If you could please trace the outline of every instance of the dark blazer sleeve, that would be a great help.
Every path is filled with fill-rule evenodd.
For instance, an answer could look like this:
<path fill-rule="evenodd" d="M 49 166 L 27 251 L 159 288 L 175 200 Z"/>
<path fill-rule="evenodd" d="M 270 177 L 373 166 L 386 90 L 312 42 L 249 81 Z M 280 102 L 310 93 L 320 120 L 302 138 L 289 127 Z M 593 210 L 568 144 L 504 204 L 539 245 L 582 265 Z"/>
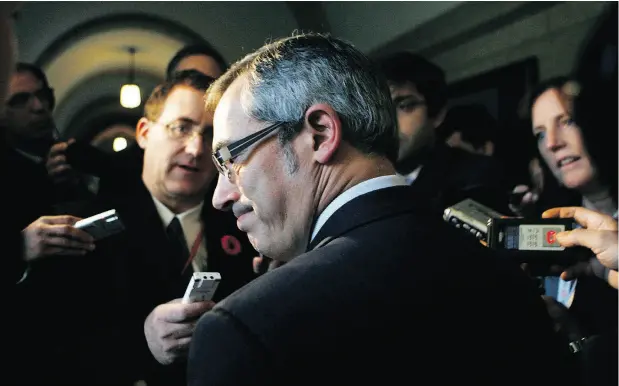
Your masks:
<path fill-rule="evenodd" d="M 472 199 L 501 213 L 509 214 L 508 202 L 509 194 L 502 167 L 497 161 L 489 157 L 473 154 L 460 149 L 449 147 L 443 144 L 439 144 L 428 161 L 424 165 L 417 179 L 412 186 L 415 191 L 415 198 L 424 200 L 442 214 L 444 209 L 468 198 Z"/>
<path fill-rule="evenodd" d="M 191 342 L 188 364 L 187 379 L 189 386 L 200 386 L 204 385 L 215 386 L 265 385 L 274 383 L 270 376 L 274 373 L 270 370 L 268 353 L 256 336 L 252 334 L 248 327 L 223 309 L 216 308 L 202 316 L 198 323 Z"/>
<path fill-rule="evenodd" d="M 91 145 L 84 143 L 78 142 L 71 145 L 67 151 L 67 156 L 69 163 L 82 172 L 94 175 L 104 179 L 133 178 L 137 176 L 139 178 L 141 171 L 141 156 L 140 149 L 135 145 L 126 150 L 116 153 L 110 154 L 106 153 Z"/>

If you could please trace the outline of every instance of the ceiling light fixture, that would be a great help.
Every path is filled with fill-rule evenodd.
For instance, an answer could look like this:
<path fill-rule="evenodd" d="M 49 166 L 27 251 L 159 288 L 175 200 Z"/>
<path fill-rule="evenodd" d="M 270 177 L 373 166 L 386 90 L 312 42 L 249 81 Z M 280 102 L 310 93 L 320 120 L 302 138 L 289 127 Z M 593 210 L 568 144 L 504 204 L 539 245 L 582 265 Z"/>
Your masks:
<path fill-rule="evenodd" d="M 130 109 L 140 106 L 141 102 L 141 95 L 139 86 L 135 82 L 135 57 L 136 49 L 133 47 L 129 47 L 128 51 L 130 55 L 129 82 L 121 87 L 120 94 L 120 104 L 124 107 Z"/>
<path fill-rule="evenodd" d="M 128 141 L 123 137 L 115 137 L 113 141 L 113 145 L 112 145 L 114 152 L 119 152 L 127 148 L 128 144 Z"/>

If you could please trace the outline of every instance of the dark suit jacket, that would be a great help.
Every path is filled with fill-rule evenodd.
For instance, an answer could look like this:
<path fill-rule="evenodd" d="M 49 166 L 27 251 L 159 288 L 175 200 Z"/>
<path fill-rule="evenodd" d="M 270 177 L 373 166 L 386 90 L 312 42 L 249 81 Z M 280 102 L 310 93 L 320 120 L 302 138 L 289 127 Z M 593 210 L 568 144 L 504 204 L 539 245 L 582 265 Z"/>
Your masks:
<path fill-rule="evenodd" d="M 305 254 L 262 276 L 224 300 L 199 320 L 190 349 L 188 375 L 189 386 L 257 385 L 376 384 L 386 385 L 415 383 L 445 385 L 465 384 L 484 385 L 537 385 L 560 384 L 562 375 L 556 362 L 560 350 L 548 316 L 536 290 L 515 264 L 499 259 L 478 243 L 467 238 L 411 198 L 412 189 L 406 186 L 383 189 L 363 195 L 347 203 L 330 217 Z"/>
<path fill-rule="evenodd" d="M 113 208 L 117 210 L 126 228 L 125 232 L 100 241 L 93 253 L 82 257 L 48 259 L 34 267 L 28 278 L 29 295 L 45 298 L 43 308 L 62 320 L 47 322 L 39 337 L 51 349 L 45 353 L 46 363 L 36 363 L 47 369 L 46 382 L 57 381 L 62 384 L 79 383 L 109 385 L 132 384 L 139 379 L 146 379 L 149 385 L 184 385 L 185 363 L 169 366 L 160 366 L 149 352 L 142 328 L 146 317 L 156 306 L 183 296 L 188 280 L 181 276 L 165 234 L 165 230 L 149 192 L 141 183 L 128 190 L 128 196 L 97 203 L 86 216 Z M 238 231 L 233 214 L 215 210 L 207 197 L 202 214 L 208 257 L 208 271 L 221 272 L 222 280 L 214 297 L 218 301 L 253 279 L 252 258 L 257 255 L 244 233 Z M 236 254 L 227 253 L 221 238 L 230 234 L 240 242 L 241 251 Z M 38 321 L 42 309 L 37 309 Z"/>
<path fill-rule="evenodd" d="M 4 176 L 5 185 L 6 209 L 10 222 L 21 230 L 41 216 L 64 213 L 64 207 L 77 206 L 91 198 L 91 194 L 80 180 L 77 184 L 67 183 L 54 183 L 48 176 L 45 163 L 38 163 L 12 148 L 6 144 L 3 167 L 7 169 Z"/>
<path fill-rule="evenodd" d="M 509 188 L 506 182 L 502 168 L 494 158 L 473 154 L 458 148 L 452 148 L 444 144 L 440 143 L 435 146 L 428 160 L 423 162 L 423 166 L 416 180 L 412 183 L 415 193 L 415 199 L 424 199 L 427 205 L 432 205 L 441 215 L 444 209 L 465 199 L 470 198 L 501 213 L 507 214 L 511 213 L 508 208 Z"/>
<path fill-rule="evenodd" d="M 4 177 L 4 194 L 9 196 L 5 202 L 9 221 L 16 227 L 21 230 L 41 216 L 53 214 L 53 207 L 56 198 L 54 185 L 47 175 L 47 171 L 44 164 L 39 164 L 29 159 L 12 148 L 6 148 L 4 163 L 5 172 Z"/>
<path fill-rule="evenodd" d="M 79 188 L 74 189 L 61 185 L 55 185 L 48 177 L 46 168 L 44 164 L 35 162 L 17 151 L 7 143 L 6 138 L 2 137 L 0 145 L 2 154 L 2 174 L 5 217 L 5 235 L 2 255 L 7 257 L 3 260 L 2 268 L 3 274 L 2 282 L 12 289 L 16 281 L 20 279 L 26 266 L 21 259 L 23 240 L 19 233 L 30 224 L 42 216 L 57 214 L 57 209 L 69 201 L 85 198 L 85 192 Z"/>
<path fill-rule="evenodd" d="M 68 162 L 76 169 L 81 172 L 93 175 L 99 178 L 99 188 L 96 196 L 103 200 L 107 200 L 120 195 L 121 197 L 127 194 L 127 185 L 132 186 L 135 181 L 140 181 L 142 170 L 144 151 L 136 144 L 135 144 L 124 150 L 117 153 L 108 154 L 87 143 L 81 142 L 75 142 L 69 146 L 66 154 Z"/>

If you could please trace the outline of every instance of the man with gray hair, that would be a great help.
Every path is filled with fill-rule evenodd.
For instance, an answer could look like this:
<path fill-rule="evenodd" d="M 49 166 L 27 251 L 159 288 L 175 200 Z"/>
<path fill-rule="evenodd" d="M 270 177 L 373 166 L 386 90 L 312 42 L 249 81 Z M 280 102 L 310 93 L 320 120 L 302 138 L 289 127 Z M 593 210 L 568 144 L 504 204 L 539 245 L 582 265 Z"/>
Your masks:
<path fill-rule="evenodd" d="M 282 385 L 361 384 L 371 380 L 392 384 L 428 379 L 441 385 L 471 382 L 476 385 L 549 384 L 559 364 L 553 362 L 558 346 L 542 301 L 518 267 L 502 260 L 425 210 L 425 203 L 412 200 L 410 188 L 393 167 L 398 151 L 396 119 L 387 84 L 368 58 L 346 42 L 325 35 L 304 34 L 271 42 L 237 62 L 207 92 L 207 110 L 214 111 L 213 159 L 220 173 L 213 201 L 215 208 L 234 211 L 239 229 L 246 232 L 255 250 L 286 263 L 238 290 L 199 318 L 189 350 L 188 385 Z"/>

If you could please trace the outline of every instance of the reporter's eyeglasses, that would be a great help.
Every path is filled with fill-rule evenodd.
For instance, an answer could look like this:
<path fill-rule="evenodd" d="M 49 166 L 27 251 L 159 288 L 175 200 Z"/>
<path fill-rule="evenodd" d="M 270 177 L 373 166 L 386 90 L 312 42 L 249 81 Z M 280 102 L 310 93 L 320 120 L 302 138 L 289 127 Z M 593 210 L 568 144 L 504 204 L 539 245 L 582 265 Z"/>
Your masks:
<path fill-rule="evenodd" d="M 7 100 L 6 105 L 10 107 L 17 108 L 24 107 L 31 103 L 34 98 L 37 98 L 44 107 L 48 109 L 52 109 L 53 99 L 53 89 L 49 88 L 43 88 L 34 92 L 19 92 L 14 94 Z"/>

